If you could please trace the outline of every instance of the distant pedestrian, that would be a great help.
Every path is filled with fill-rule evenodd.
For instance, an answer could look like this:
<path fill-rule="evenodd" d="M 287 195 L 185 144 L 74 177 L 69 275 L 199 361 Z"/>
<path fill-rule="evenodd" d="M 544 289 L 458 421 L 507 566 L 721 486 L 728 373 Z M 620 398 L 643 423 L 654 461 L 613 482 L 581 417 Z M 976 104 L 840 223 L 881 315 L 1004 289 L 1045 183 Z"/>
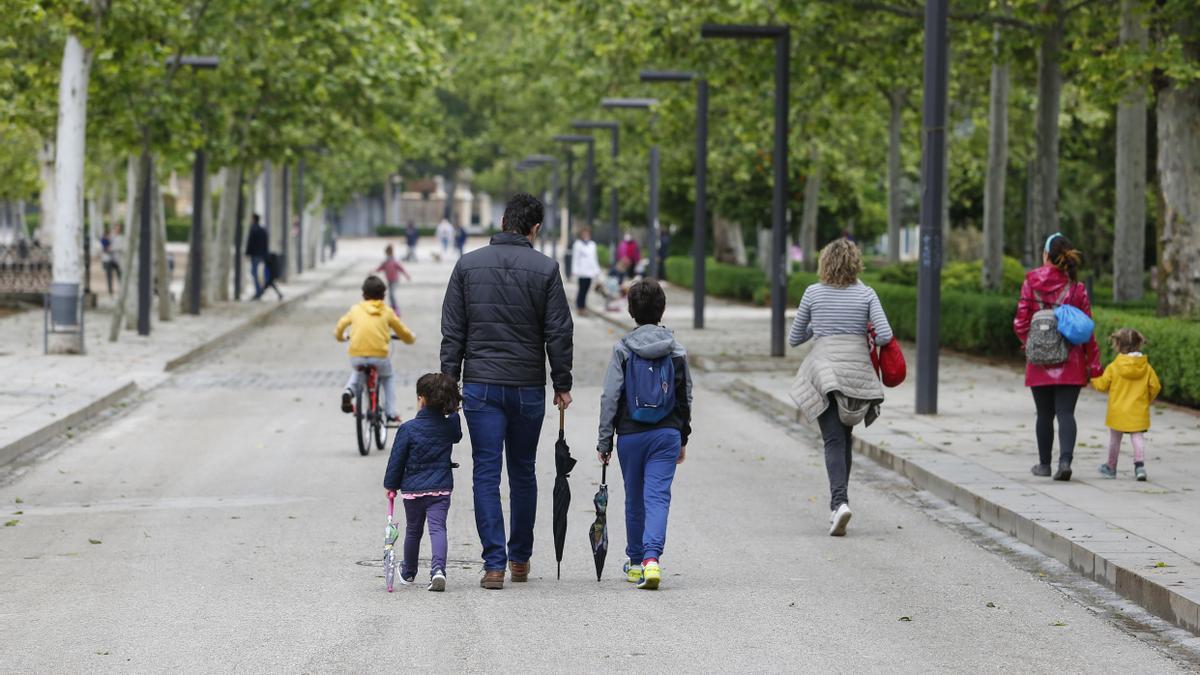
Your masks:
<path fill-rule="evenodd" d="M 283 301 L 283 294 L 276 284 L 276 279 L 280 277 L 282 273 L 282 266 L 283 262 L 281 256 L 273 252 L 269 252 L 264 256 L 263 271 L 263 281 L 257 292 L 252 299 L 259 301 L 268 288 L 275 291 L 279 300 Z"/>
<path fill-rule="evenodd" d="M 260 268 L 264 266 L 269 249 L 269 232 L 260 224 L 260 217 L 257 213 L 252 215 L 250 227 L 245 247 L 245 254 L 251 261 L 251 274 L 255 289 L 255 298 L 261 297 L 263 290 L 263 285 L 260 275 Z"/>
<path fill-rule="evenodd" d="M 817 424 L 821 431 L 831 495 L 830 536 L 844 536 L 852 513 L 849 506 L 848 484 L 852 460 L 852 428 L 861 422 L 868 426 L 879 416 L 884 396 L 882 385 L 872 366 L 867 341 L 870 326 L 875 332 L 876 345 L 886 345 L 894 339 L 892 329 L 875 291 L 858 280 L 864 265 L 858 247 L 846 239 L 837 239 L 821 250 L 818 266 L 820 281 L 806 288 L 789 335 L 789 344 L 794 347 L 815 339 L 811 352 L 802 363 L 790 393 L 808 422 Z"/>
<path fill-rule="evenodd" d="M 411 277 L 401 263 L 395 259 L 393 246 L 389 244 L 385 248 L 385 260 L 376 268 L 376 272 L 382 272 L 387 283 L 389 304 L 398 317 L 400 314 L 397 298 L 397 293 L 401 276 L 411 282 Z"/>
<path fill-rule="evenodd" d="M 666 260 L 669 255 L 671 237 L 669 227 L 660 227 L 659 239 L 656 243 L 657 259 L 657 266 L 656 271 L 659 278 L 665 278 L 666 273 L 665 268 Z"/>
<path fill-rule="evenodd" d="M 599 277 L 602 272 L 599 262 L 596 243 L 591 239 L 591 232 L 589 228 L 585 227 L 579 231 L 579 237 L 574 243 L 572 253 L 572 271 L 578 282 L 578 290 L 576 300 L 576 308 L 579 313 L 585 313 L 587 308 L 586 300 L 593 280 Z"/>
<path fill-rule="evenodd" d="M 454 227 L 454 243 L 457 254 L 460 259 L 465 252 L 465 248 L 468 237 L 466 230 L 461 224 Z"/>
<path fill-rule="evenodd" d="M 618 282 L 623 283 L 625 276 L 635 274 L 641 258 L 640 248 L 630 232 L 626 232 L 622 240 L 617 246 L 614 268 L 618 277 Z"/>
<path fill-rule="evenodd" d="M 442 256 L 448 256 L 454 233 L 454 227 L 447 218 L 443 217 L 435 229 L 435 235 L 441 246 L 441 252 Z"/>
<path fill-rule="evenodd" d="M 407 225 L 405 235 L 407 250 L 405 258 L 405 262 L 417 262 L 417 257 L 416 250 L 419 240 L 420 235 L 419 230 L 414 222 L 410 220 Z"/>
<path fill-rule="evenodd" d="M 1027 356 L 1025 385 L 1031 389 L 1036 409 L 1036 435 L 1040 463 L 1030 469 L 1035 476 L 1050 477 L 1055 419 L 1058 424 L 1059 462 L 1057 471 L 1053 472 L 1053 480 L 1068 481 L 1072 474 L 1071 466 L 1077 433 L 1075 409 L 1080 391 L 1092 378 L 1102 375 L 1098 349 L 1094 336 L 1082 345 L 1063 344 L 1064 359 L 1054 363 L 1034 363 L 1029 357 L 1036 356 L 1031 348 L 1031 327 L 1039 310 L 1052 310 L 1061 305 L 1072 305 L 1091 317 L 1090 301 L 1085 286 L 1076 279 L 1083 256 L 1064 235 L 1057 233 L 1047 238 L 1044 246 L 1043 265 L 1028 272 L 1022 287 L 1013 326 Z M 1034 345 L 1041 344 L 1044 332 L 1032 339 Z M 1041 325 L 1048 332 L 1053 329 L 1048 325 Z"/>
<path fill-rule="evenodd" d="M 573 322 L 557 261 L 533 250 L 532 244 L 542 227 L 543 205 L 530 194 L 517 194 L 508 201 L 502 221 L 503 231 L 491 237 L 490 244 L 460 257 L 450 277 L 442 305 L 441 372 L 463 382 L 464 412 L 472 443 L 474 512 L 484 560 L 483 588 L 502 589 L 506 564 L 514 582 L 528 581 L 537 504 L 536 453 L 545 412 L 546 361 L 549 360 L 555 406 L 565 410 L 571 403 Z M 510 526 L 506 547 L 504 515 L 500 498 L 501 467 L 506 466 L 509 484 Z"/>
<path fill-rule="evenodd" d="M 629 291 L 629 312 L 638 327 L 616 343 L 603 383 L 597 452 L 601 462 L 608 464 L 613 447 L 613 435 L 617 436 L 616 447 L 624 484 L 627 543 L 626 579 L 643 589 L 656 590 L 661 582 L 660 558 L 664 550 L 672 486 L 677 465 L 684 461 L 691 429 L 692 384 L 685 349 L 668 329 L 659 325 L 666 306 L 666 295 L 657 280 L 647 279 L 634 284 Z"/>
<path fill-rule="evenodd" d="M 100 239 L 102 267 L 105 273 L 107 287 L 109 295 L 113 295 L 113 282 L 114 274 L 119 284 L 121 279 L 120 254 L 123 249 L 122 240 L 119 229 L 114 233 L 106 230 Z"/>
<path fill-rule="evenodd" d="M 1099 466 L 1100 474 L 1106 478 L 1115 478 L 1118 458 L 1123 435 L 1128 433 L 1134 452 L 1134 473 L 1137 481 L 1146 481 L 1144 436 L 1151 426 L 1150 406 L 1162 388 L 1156 373 L 1141 350 L 1147 342 L 1141 333 L 1131 328 L 1121 328 L 1110 335 L 1110 345 L 1119 354 L 1107 367 L 1099 378 L 1092 379 L 1092 386 L 1099 391 L 1108 393 L 1106 425 L 1109 429 L 1109 453 L 1107 462 Z"/>
<path fill-rule="evenodd" d="M 440 373 L 431 373 L 419 377 L 416 386 L 418 409 L 416 417 L 402 424 L 396 432 L 384 480 L 385 490 L 402 492 L 407 525 L 403 548 L 402 581 L 409 584 L 415 580 L 421 539 L 427 522 L 431 547 L 430 581 L 427 591 L 441 591 L 445 589 L 448 548 L 446 522 L 454 483 L 452 469 L 459 466 L 451 460 L 453 445 L 462 439 L 461 422 L 457 411 L 462 399 L 457 384 L 452 378 Z"/>

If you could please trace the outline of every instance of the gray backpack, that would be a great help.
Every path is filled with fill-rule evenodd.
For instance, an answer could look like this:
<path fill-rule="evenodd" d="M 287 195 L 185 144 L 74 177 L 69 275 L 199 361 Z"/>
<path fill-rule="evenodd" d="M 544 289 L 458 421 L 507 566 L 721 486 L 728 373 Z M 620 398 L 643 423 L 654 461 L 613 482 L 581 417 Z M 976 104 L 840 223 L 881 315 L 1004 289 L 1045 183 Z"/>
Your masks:
<path fill-rule="evenodd" d="M 1065 301 L 1070 291 L 1069 285 L 1063 289 L 1056 302 L 1048 307 L 1041 295 L 1035 291 L 1034 295 L 1042 308 L 1033 314 L 1026 344 L 1027 361 L 1032 364 L 1046 366 L 1062 364 L 1067 360 L 1069 353 L 1069 346 L 1059 330 L 1055 309 Z"/>

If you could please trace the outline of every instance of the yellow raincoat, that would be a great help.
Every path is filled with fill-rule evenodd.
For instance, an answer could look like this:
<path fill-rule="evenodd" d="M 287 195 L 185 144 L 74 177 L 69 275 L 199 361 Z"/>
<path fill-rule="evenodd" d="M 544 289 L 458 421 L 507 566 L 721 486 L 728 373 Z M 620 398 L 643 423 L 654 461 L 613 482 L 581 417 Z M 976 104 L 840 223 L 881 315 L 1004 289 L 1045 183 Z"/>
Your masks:
<path fill-rule="evenodd" d="M 1145 355 L 1135 352 L 1128 354 L 1120 354 L 1107 367 L 1100 377 L 1091 379 L 1092 384 L 1097 390 L 1108 393 L 1106 424 L 1110 429 L 1128 433 L 1143 432 L 1150 428 L 1150 404 L 1157 396 L 1161 389 L 1160 381 Z"/>
<path fill-rule="evenodd" d="M 350 341 L 348 352 L 350 357 L 387 357 L 389 353 L 391 333 L 394 332 L 404 343 L 411 344 L 416 340 L 411 331 L 401 322 L 392 309 L 381 300 L 365 300 L 353 306 L 338 322 L 335 329 L 335 336 L 339 342 L 345 340 L 344 334 L 347 327 L 351 328 Z"/>

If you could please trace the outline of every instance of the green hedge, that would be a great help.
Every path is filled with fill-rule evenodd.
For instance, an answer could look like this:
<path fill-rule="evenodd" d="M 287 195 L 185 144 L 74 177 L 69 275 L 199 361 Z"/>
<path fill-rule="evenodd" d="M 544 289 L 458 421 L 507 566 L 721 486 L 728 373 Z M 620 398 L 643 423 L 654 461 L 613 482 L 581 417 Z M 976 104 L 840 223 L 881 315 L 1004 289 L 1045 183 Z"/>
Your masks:
<path fill-rule="evenodd" d="M 1107 336 L 1119 328 L 1132 327 L 1143 333 L 1149 342 L 1145 350 L 1163 385 L 1162 399 L 1195 407 L 1200 406 L 1200 322 L 1148 316 L 1142 311 L 1095 307 L 1096 339 L 1100 343 L 1102 363 L 1107 364 L 1115 357 L 1107 343 Z M 942 345 L 961 352 L 1016 360 L 1021 358 L 1020 345 L 1011 327 L 1018 299 L 1016 292 L 1005 294 L 977 293 L 943 289 L 941 300 L 940 340 Z M 764 304 L 770 299 L 766 278 L 758 268 L 745 268 L 709 261 L 707 290 L 710 295 Z M 905 340 L 916 340 L 917 292 L 913 286 L 882 282 L 873 284 L 896 335 Z M 686 257 L 672 257 L 666 262 L 666 279 L 689 288 L 692 281 L 692 260 Z M 816 275 L 809 273 L 793 273 L 788 280 L 788 304 L 796 305 L 807 286 L 817 281 Z"/>
<path fill-rule="evenodd" d="M 375 229 L 375 235 L 379 237 L 403 237 L 406 233 L 406 226 L 388 225 L 378 225 Z M 431 227 L 418 228 L 419 236 L 424 237 L 435 236 L 435 228 Z"/>
<path fill-rule="evenodd" d="M 167 241 L 172 242 L 187 242 L 190 240 L 191 218 L 186 216 L 166 216 L 166 231 Z"/>
<path fill-rule="evenodd" d="M 611 265 L 611 253 L 610 249 L 607 245 L 597 244 L 597 256 L 601 269 L 608 269 Z"/>

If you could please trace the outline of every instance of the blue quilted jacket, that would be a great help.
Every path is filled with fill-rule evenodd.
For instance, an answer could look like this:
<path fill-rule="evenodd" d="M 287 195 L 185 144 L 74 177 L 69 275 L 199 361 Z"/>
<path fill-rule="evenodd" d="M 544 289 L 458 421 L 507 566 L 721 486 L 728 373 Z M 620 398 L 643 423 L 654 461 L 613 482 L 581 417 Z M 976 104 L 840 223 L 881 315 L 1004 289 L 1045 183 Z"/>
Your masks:
<path fill-rule="evenodd" d="M 451 461 L 452 446 L 462 439 L 460 416 L 456 413 L 444 417 L 429 408 L 422 408 L 416 417 L 402 424 L 396 433 L 384 480 L 384 487 L 389 490 L 398 490 L 406 493 L 453 490 L 452 469 L 458 466 Z"/>

